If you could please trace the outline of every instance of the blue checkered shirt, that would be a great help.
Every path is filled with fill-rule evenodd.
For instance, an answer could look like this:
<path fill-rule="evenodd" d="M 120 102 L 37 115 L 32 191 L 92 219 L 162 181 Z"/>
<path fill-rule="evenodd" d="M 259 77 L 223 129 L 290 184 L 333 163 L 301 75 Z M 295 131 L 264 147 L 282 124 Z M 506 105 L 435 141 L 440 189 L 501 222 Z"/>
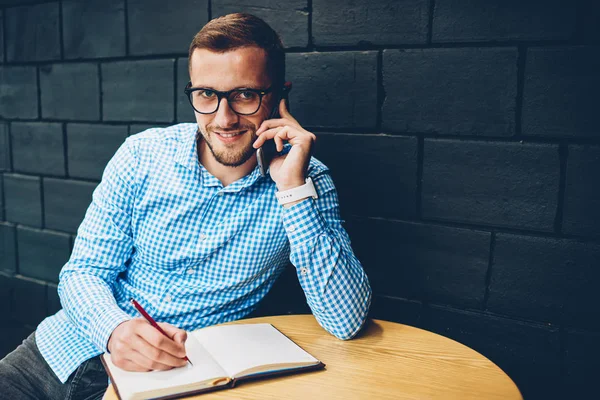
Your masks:
<path fill-rule="evenodd" d="M 196 124 L 181 124 L 166 128 L 151 129 L 128 138 L 108 164 L 78 232 L 71 258 L 60 272 L 59 295 L 63 309 L 42 321 L 36 332 L 37 344 L 42 355 L 63 383 L 83 361 L 107 351 L 107 342 L 113 330 L 121 323 L 139 315 L 128 301 L 134 297 L 158 322 L 167 322 L 188 331 L 244 317 L 255 309 L 289 261 L 293 264 L 311 310 L 322 327 L 339 338 L 346 339 L 356 334 L 365 320 L 370 305 L 371 289 L 362 267 L 354 255 L 340 218 L 337 194 L 327 168 L 315 158 L 311 159 L 308 171 L 318 192 L 318 199 L 309 198 L 289 208 L 280 207 L 275 197 L 276 185 L 269 177 L 262 177 L 258 169 L 225 187 L 198 162 L 196 150 Z"/>

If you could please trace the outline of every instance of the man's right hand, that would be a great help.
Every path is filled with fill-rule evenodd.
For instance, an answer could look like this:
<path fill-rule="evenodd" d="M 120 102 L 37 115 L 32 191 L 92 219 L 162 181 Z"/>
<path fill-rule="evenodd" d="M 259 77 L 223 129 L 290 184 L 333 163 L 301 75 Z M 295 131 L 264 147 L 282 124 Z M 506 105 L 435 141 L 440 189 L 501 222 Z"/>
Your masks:
<path fill-rule="evenodd" d="M 186 332 L 169 324 L 163 323 L 157 323 L 170 337 L 166 337 L 142 318 L 137 318 L 121 323 L 112 333 L 108 342 L 108 350 L 111 354 L 111 360 L 118 367 L 128 371 L 144 372 L 154 370 L 167 370 L 186 365 L 184 344 L 187 338 Z"/>

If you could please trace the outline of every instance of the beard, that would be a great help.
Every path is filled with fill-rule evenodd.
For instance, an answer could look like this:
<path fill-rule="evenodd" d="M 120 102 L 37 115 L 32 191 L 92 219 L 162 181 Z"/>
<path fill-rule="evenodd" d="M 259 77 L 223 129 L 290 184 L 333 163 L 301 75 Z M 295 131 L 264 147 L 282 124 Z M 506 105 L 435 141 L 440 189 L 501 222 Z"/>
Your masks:
<path fill-rule="evenodd" d="M 230 144 L 223 143 L 216 137 L 217 135 L 214 131 L 228 132 L 226 129 L 222 129 L 218 126 L 210 124 L 204 127 L 199 127 L 198 132 L 203 138 L 216 161 L 225 166 L 232 167 L 237 167 L 244 164 L 255 154 L 255 150 L 252 146 L 257 137 L 255 133 L 257 128 L 252 124 L 241 124 L 236 127 L 235 131 L 247 131 L 241 135 L 244 136 L 238 143 Z"/>

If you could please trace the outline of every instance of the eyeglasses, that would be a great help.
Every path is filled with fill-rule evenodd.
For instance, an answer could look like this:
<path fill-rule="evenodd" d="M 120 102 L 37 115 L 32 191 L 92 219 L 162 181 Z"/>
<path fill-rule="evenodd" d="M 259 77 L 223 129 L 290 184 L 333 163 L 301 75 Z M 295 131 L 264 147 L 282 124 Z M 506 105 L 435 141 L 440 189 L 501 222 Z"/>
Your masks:
<path fill-rule="evenodd" d="M 195 111 L 201 114 L 210 114 L 215 113 L 218 109 L 222 98 L 226 98 L 229 106 L 236 113 L 242 115 L 251 115 L 257 112 L 261 105 L 263 97 L 267 94 L 272 91 L 272 87 L 264 90 L 248 88 L 239 88 L 223 92 L 208 88 L 193 88 L 190 81 L 184 90 L 191 104 Z"/>

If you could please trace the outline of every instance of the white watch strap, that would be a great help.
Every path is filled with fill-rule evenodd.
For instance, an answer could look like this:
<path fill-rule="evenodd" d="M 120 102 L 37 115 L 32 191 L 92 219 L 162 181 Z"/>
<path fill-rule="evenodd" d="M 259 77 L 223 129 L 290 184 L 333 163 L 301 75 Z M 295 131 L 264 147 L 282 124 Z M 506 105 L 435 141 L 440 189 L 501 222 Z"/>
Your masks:
<path fill-rule="evenodd" d="M 280 205 L 282 205 L 297 201 L 308 197 L 312 197 L 313 199 L 317 199 L 318 197 L 317 193 L 311 178 L 308 177 L 305 184 L 301 186 L 280 192 L 276 192 L 276 196 Z"/>

